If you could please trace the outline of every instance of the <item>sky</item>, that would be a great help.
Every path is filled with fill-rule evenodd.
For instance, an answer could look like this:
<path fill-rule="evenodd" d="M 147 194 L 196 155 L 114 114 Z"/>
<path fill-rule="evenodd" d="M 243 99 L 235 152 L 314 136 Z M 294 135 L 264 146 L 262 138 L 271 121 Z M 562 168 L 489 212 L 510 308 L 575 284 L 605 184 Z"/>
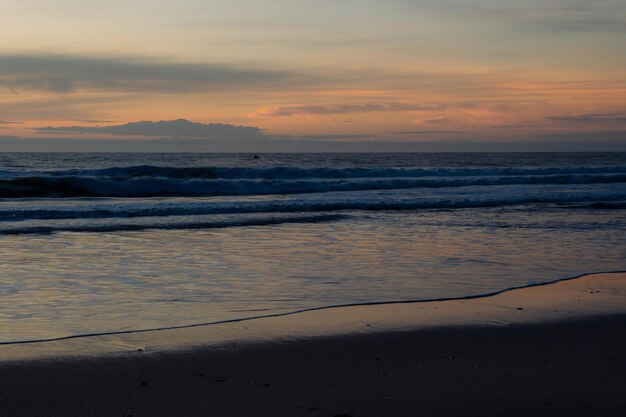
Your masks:
<path fill-rule="evenodd" d="M 622 0 L 332 0 L 133 0 L 106 0 L 87 2 L 80 0 L 1 0 L 0 13 L 0 150 L 137 149 L 192 150 L 315 150 L 484 149 L 551 149 L 626 150 L 626 3 Z"/>

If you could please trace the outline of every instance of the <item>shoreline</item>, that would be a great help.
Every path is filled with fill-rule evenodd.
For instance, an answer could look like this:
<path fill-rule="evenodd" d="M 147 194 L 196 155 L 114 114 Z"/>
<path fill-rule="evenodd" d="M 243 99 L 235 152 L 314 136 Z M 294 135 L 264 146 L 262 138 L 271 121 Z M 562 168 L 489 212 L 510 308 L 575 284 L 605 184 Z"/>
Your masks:
<path fill-rule="evenodd" d="M 500 290 L 491 295 L 446 300 L 381 303 L 334 307 L 324 307 L 248 319 L 151 330 L 132 331 L 98 335 L 74 336 L 46 341 L 0 344 L 0 366 L 6 362 L 122 355 L 139 352 L 146 354 L 171 351 L 182 351 L 233 344 L 255 344 L 286 340 L 297 340 L 309 338 L 389 331 L 417 330 L 434 327 L 489 325 L 510 325 L 558 321 L 626 313 L 626 272 L 610 272 L 565 278 L 548 283 L 532 284 L 518 288 Z"/>
<path fill-rule="evenodd" d="M 626 273 L 591 274 L 553 284 L 515 290 L 481 299 L 350 307 L 315 311 L 286 316 L 210 326 L 110 336 L 99 336 L 52 342 L 0 346 L 0 415 L 11 417 L 101 417 L 302 416 L 314 417 L 495 415 L 512 416 L 620 416 L 626 404 Z"/>
<path fill-rule="evenodd" d="M 615 271 L 589 272 L 545 282 L 531 283 L 473 295 L 450 297 L 443 297 L 428 299 L 415 299 L 384 301 L 377 301 L 317 306 L 285 312 L 215 321 L 141 329 L 135 329 L 115 331 L 106 331 L 47 338 L 11 341 L 0 341 L 0 347 L 5 346 L 54 342 L 94 337 L 123 335 L 187 329 L 252 321 L 257 320 L 296 315 L 310 312 L 358 307 L 394 305 L 428 303 L 471 300 L 487 298 L 510 292 L 538 287 L 547 286 L 591 276 L 618 274 L 626 274 L 626 270 L 617 270 Z"/>

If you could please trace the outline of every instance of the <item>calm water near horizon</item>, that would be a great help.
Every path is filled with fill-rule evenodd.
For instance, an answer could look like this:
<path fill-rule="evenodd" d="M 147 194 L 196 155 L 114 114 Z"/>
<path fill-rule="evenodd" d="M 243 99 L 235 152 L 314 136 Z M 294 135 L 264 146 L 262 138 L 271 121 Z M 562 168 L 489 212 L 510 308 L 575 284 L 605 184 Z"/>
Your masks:
<path fill-rule="evenodd" d="M 194 324 L 298 310 L 311 307 L 370 302 L 468 296 L 595 271 L 626 270 L 626 153 L 261 154 L 259 160 L 245 154 L 3 154 L 0 160 L 0 342 L 53 338 L 81 334 Z"/>

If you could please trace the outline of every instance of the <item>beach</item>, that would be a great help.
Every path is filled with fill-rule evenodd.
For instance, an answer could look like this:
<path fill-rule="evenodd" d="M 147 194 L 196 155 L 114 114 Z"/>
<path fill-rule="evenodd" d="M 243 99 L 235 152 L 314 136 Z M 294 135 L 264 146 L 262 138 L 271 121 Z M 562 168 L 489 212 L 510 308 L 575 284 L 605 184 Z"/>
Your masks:
<path fill-rule="evenodd" d="M 463 0 L 391 1 L 182 0 L 86 1 L 0 0 L 0 203 L 0 417 L 536 417 L 626 417 L 626 0 Z"/>
<path fill-rule="evenodd" d="M 458 300 L 332 308 L 275 317 L 171 330 L 76 338 L 52 342 L 0 345 L 1 416 L 401 416 L 424 415 L 619 416 L 626 405 L 626 273 L 588 275 L 551 284 L 513 290 L 490 296 Z"/>

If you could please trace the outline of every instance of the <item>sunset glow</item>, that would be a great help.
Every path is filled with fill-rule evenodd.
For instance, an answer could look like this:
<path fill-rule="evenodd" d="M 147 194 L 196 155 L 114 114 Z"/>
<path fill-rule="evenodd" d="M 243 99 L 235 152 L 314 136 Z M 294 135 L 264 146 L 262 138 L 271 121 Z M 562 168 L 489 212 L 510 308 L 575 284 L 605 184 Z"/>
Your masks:
<path fill-rule="evenodd" d="M 259 127 L 267 137 L 298 139 L 323 136 L 326 140 L 411 141 L 559 141 L 575 132 L 577 141 L 623 142 L 626 131 L 626 8 L 622 1 L 602 0 L 591 3 L 577 0 L 524 1 L 460 0 L 428 1 L 287 1 L 257 2 L 249 0 L 223 1 L 109 1 L 95 4 L 76 1 L 5 0 L 0 7 L 0 88 L 0 135 L 4 137 L 55 139 L 39 128 L 119 125 L 131 122 L 185 119 L 198 123 L 221 123 Z M 82 134 L 84 138 L 107 137 L 94 134 Z"/>

